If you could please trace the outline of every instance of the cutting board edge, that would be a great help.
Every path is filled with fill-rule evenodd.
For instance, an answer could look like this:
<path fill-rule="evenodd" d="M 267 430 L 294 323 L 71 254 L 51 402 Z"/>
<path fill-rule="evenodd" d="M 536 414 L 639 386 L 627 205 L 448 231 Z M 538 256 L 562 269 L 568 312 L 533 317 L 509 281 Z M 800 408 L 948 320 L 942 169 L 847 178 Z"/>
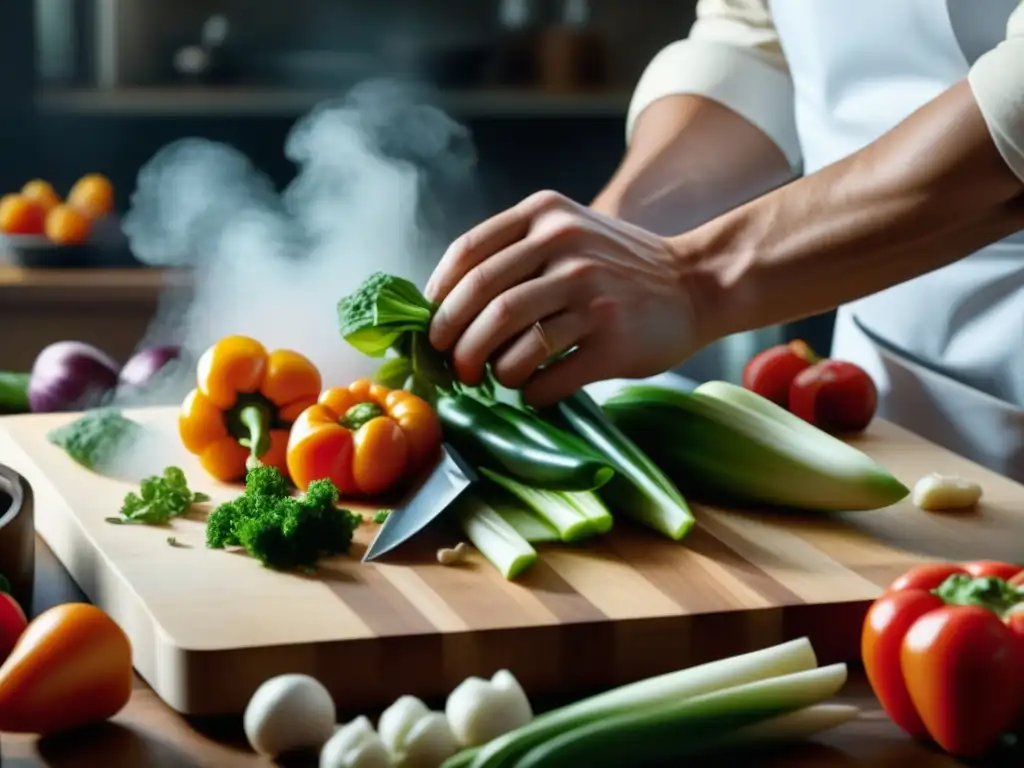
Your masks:
<path fill-rule="evenodd" d="M 716 621 L 738 621 L 738 614 L 683 614 L 667 617 L 587 621 L 571 625 L 539 626 L 357 639 L 297 645 L 255 646 L 243 649 L 188 651 L 153 636 L 149 661 L 136 669 L 165 703 L 179 714 L 190 717 L 240 716 L 255 690 L 267 679 L 280 674 L 306 674 L 325 684 L 341 714 L 353 716 L 381 710 L 402 695 L 410 694 L 441 706 L 449 693 L 470 674 L 488 677 L 499 669 L 511 669 L 532 699 L 580 697 L 613 687 L 805 637 L 810 640 L 820 666 L 836 663 L 859 664 L 860 629 L 871 600 L 858 600 L 822 605 L 798 605 L 757 609 L 746 614 L 757 623 L 779 624 L 779 632 L 765 636 L 737 631 L 725 645 L 709 624 Z M 686 647 L 683 665 L 657 662 L 669 656 L 654 652 L 646 659 L 625 655 L 636 635 L 694 637 L 703 633 L 716 639 L 697 648 Z M 570 668 L 556 662 L 525 675 L 510 653 L 502 653 L 501 634 L 521 643 L 526 636 L 530 655 L 575 660 Z M 452 658 L 451 673 L 424 671 L 423 657 L 432 660 Z M 388 659 L 407 659 L 403 666 L 414 669 L 411 683 L 401 674 L 379 674 L 393 669 Z M 341 655 L 352 670 L 364 670 L 362 683 L 353 684 L 337 661 Z M 574 644 L 585 632 L 590 646 L 580 654 Z"/>

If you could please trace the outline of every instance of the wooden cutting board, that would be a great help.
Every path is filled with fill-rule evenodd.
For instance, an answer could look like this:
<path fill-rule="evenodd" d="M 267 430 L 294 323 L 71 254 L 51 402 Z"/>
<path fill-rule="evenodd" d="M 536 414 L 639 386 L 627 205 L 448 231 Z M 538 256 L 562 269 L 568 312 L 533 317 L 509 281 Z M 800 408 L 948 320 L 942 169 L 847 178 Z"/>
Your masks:
<path fill-rule="evenodd" d="M 274 572 L 240 553 L 205 549 L 203 519 L 180 519 L 169 529 L 106 523 L 135 484 L 87 472 L 46 440 L 46 433 L 75 415 L 59 414 L 0 418 L 0 461 L 21 472 L 35 490 L 37 529 L 89 597 L 118 621 L 133 640 L 136 669 L 169 705 L 187 715 L 239 713 L 256 687 L 271 675 L 304 672 L 325 682 L 344 711 L 379 708 L 405 693 L 441 698 L 467 676 L 511 668 L 531 695 L 577 694 L 808 635 L 823 662 L 856 659 L 863 612 L 886 584 L 911 565 L 932 558 L 1024 560 L 1024 488 L 889 423 L 878 421 L 855 443 L 909 485 L 929 472 L 959 473 L 981 482 L 985 495 L 979 510 L 934 515 L 918 510 L 907 500 L 884 510 L 826 516 L 751 513 L 696 506 L 699 523 L 683 543 L 673 543 L 619 519 L 612 533 L 585 546 L 554 545 L 540 548 L 541 560 L 517 583 L 507 583 L 476 553 L 462 567 L 439 566 L 434 551 L 459 540 L 443 523 L 378 565 L 359 561 L 377 526 L 363 525 L 351 556 L 328 559 L 317 577 Z M 215 502 L 232 498 L 240 489 L 214 483 L 176 441 L 174 409 L 156 408 L 128 414 L 157 428 L 170 452 L 144 446 L 132 453 L 135 475 L 155 474 L 171 463 L 184 469 L 193 489 L 209 492 Z"/>

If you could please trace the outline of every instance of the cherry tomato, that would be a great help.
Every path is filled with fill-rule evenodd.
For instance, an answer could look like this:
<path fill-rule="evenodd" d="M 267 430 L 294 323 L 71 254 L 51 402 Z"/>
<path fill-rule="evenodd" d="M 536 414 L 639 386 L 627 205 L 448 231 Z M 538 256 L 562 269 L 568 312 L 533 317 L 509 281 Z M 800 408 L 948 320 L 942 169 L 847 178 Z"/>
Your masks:
<path fill-rule="evenodd" d="M 790 387 L 793 380 L 799 373 L 813 364 L 819 359 L 804 341 L 796 340 L 787 344 L 773 346 L 755 355 L 748 363 L 743 372 L 742 386 L 783 407 L 787 407 Z"/>
<path fill-rule="evenodd" d="M 837 360 L 824 360 L 800 372 L 792 381 L 788 395 L 789 411 L 824 431 L 835 434 L 863 432 L 876 413 L 878 399 L 877 387 L 869 375 L 861 368 L 853 363 Z"/>

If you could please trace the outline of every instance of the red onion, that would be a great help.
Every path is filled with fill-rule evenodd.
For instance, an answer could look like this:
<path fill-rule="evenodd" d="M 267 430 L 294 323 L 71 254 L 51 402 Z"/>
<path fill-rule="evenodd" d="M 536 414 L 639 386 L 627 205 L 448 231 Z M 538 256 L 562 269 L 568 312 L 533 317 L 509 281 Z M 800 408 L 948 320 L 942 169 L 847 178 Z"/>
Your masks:
<path fill-rule="evenodd" d="M 50 345 L 43 349 L 34 362 L 29 381 L 29 400 L 32 411 L 39 413 L 79 410 L 95 406 L 117 386 L 119 364 L 103 352 L 85 343 L 73 341 L 62 341 Z"/>
<path fill-rule="evenodd" d="M 166 345 L 152 347 L 141 350 L 131 357 L 120 372 L 120 380 L 127 385 L 134 387 L 142 387 L 149 383 L 164 366 L 180 357 L 180 348 L 173 346 Z"/>

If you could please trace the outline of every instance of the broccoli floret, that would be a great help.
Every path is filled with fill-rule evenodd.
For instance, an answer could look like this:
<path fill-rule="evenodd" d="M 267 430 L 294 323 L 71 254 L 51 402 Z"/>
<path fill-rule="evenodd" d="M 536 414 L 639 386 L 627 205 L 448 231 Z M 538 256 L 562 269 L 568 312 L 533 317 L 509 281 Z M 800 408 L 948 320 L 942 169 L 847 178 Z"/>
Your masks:
<path fill-rule="evenodd" d="M 384 273 L 377 272 L 369 276 L 354 293 L 340 300 L 337 307 L 341 334 L 346 341 L 362 353 L 372 357 L 381 357 L 407 332 L 427 332 L 435 306 L 409 280 Z"/>
<path fill-rule="evenodd" d="M 348 510 L 335 507 L 340 497 L 337 487 L 328 480 L 317 480 L 310 484 L 306 494 L 298 498 L 292 496 L 286 481 L 276 468 L 263 466 L 254 469 L 247 474 L 245 493 L 234 500 L 220 505 L 209 517 L 206 531 L 207 545 L 212 548 L 239 545 L 266 566 L 278 569 L 314 568 L 320 557 L 348 553 L 355 529 L 361 520 L 360 516 Z"/>

